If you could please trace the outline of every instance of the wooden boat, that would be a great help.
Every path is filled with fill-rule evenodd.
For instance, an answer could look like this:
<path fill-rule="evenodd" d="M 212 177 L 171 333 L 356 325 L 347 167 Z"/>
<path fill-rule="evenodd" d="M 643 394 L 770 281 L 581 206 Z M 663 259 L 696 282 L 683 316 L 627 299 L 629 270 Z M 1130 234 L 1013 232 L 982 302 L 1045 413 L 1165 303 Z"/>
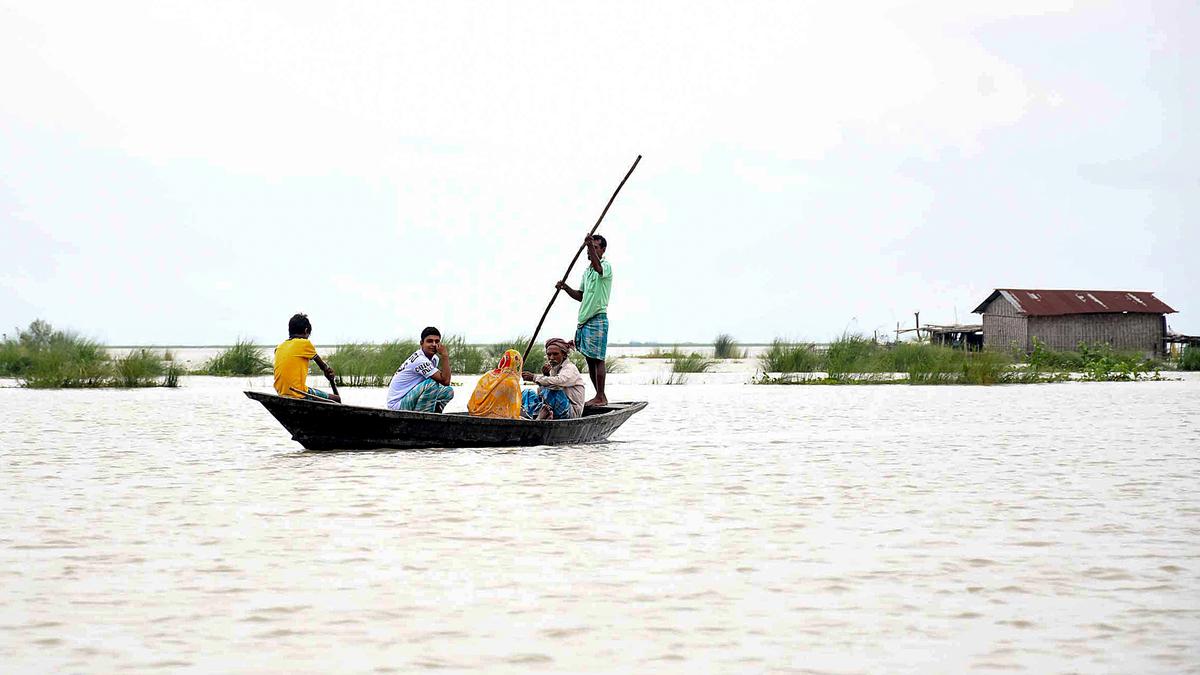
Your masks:
<path fill-rule="evenodd" d="M 634 414 L 648 406 L 646 402 L 611 403 L 602 407 L 588 407 L 581 418 L 562 420 L 510 420 L 471 417 L 465 413 L 424 413 L 357 406 L 279 396 L 274 393 L 245 391 L 246 396 L 261 403 L 305 449 L 322 450 L 393 448 L 399 449 L 526 446 L 594 443 L 603 441 Z"/>

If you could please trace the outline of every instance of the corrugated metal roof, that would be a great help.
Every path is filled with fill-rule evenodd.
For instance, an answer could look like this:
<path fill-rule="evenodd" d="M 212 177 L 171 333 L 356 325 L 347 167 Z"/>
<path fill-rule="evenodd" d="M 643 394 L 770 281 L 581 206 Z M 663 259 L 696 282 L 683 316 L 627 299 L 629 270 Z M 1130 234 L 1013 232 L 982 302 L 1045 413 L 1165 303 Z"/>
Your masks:
<path fill-rule="evenodd" d="M 1133 291 L 1062 290 L 1039 289 L 997 289 L 972 312 L 982 314 L 986 306 L 998 296 L 1004 297 L 1020 313 L 1031 316 L 1044 316 L 1101 313 L 1143 313 L 1164 314 L 1177 312 L 1154 296 L 1153 292 Z"/>

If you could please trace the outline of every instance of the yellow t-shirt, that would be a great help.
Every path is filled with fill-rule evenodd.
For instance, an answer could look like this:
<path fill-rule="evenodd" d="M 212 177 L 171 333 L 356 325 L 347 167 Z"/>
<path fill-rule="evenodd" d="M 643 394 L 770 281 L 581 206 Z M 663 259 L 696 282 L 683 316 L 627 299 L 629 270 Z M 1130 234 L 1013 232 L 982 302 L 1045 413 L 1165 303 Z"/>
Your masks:
<path fill-rule="evenodd" d="M 307 391 L 308 362 L 318 354 L 310 340 L 303 338 L 292 338 L 280 344 L 275 350 L 274 363 L 274 388 L 281 396 L 297 398 L 304 398 L 291 390 L 292 386 L 301 391 Z"/>

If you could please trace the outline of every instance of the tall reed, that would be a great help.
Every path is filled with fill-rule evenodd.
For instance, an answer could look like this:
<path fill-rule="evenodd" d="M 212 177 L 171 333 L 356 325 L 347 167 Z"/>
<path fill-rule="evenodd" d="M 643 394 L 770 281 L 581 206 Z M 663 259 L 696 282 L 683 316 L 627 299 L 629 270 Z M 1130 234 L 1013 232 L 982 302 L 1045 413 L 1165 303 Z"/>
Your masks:
<path fill-rule="evenodd" d="M 714 340 L 714 358 L 719 359 L 733 359 L 744 358 L 745 352 L 739 349 L 737 342 L 731 335 L 722 333 L 717 336 Z"/>
<path fill-rule="evenodd" d="M 1187 345 L 1181 353 L 1178 363 L 1178 369 L 1184 371 L 1200 371 L 1200 347 L 1193 345 Z"/>
<path fill-rule="evenodd" d="M 6 338 L 0 346 L 0 375 L 17 378 L 22 387 L 33 388 L 158 387 L 160 378 L 166 375 L 163 363 L 163 355 L 148 349 L 137 349 L 115 361 L 110 358 L 103 344 L 69 331 L 56 330 L 47 322 L 37 319 L 25 330 L 18 329 L 15 338 Z"/>
<path fill-rule="evenodd" d="M 115 360 L 113 367 L 114 385 L 127 388 L 157 386 L 159 378 L 166 374 L 163 355 L 144 348 L 132 350 L 126 355 Z"/>
<path fill-rule="evenodd" d="M 764 372 L 792 373 L 805 372 L 814 372 L 822 369 L 822 356 L 818 354 L 812 344 L 802 343 L 792 343 L 776 338 L 768 349 L 759 359 L 760 366 Z"/>
<path fill-rule="evenodd" d="M 487 353 L 487 362 L 483 370 L 488 370 L 494 368 L 505 351 L 512 348 L 522 355 L 529 343 L 529 339 L 524 336 L 519 336 L 510 340 L 491 345 Z M 545 347 L 541 344 L 534 344 L 523 366 L 523 370 L 536 373 L 540 373 L 545 361 Z"/>
<path fill-rule="evenodd" d="M 351 343 L 338 346 L 328 357 L 327 362 L 336 373 L 335 380 L 338 386 L 355 387 L 380 387 L 387 386 L 395 372 L 419 347 L 417 342 L 410 340 L 397 340 L 377 344 L 369 343 Z"/>
<path fill-rule="evenodd" d="M 213 357 L 199 370 L 201 374 L 220 376 L 252 376 L 270 373 L 273 369 L 273 364 L 266 358 L 262 349 L 255 345 L 252 340 L 238 338 L 232 346 Z"/>

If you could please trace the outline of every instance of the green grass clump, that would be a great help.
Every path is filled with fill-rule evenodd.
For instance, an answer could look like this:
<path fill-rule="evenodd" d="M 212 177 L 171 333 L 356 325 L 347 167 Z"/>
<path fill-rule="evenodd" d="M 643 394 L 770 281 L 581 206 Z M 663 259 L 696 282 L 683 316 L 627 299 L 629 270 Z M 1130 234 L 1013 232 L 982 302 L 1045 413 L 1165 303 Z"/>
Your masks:
<path fill-rule="evenodd" d="M 745 357 L 745 352 L 739 349 L 737 343 L 732 336 L 722 333 L 717 336 L 714 340 L 714 358 L 719 359 L 737 359 Z"/>
<path fill-rule="evenodd" d="M 822 357 L 811 344 L 785 342 L 779 338 L 772 342 L 770 347 L 760 358 L 760 365 L 765 372 L 793 373 L 802 372 L 814 372 L 822 369 Z"/>
<path fill-rule="evenodd" d="M 467 344 L 464 337 L 458 336 L 450 336 L 442 341 L 446 345 L 451 358 L 452 370 L 455 374 L 480 374 L 493 367 L 495 364 L 488 365 L 488 352 L 479 346 Z"/>
<path fill-rule="evenodd" d="M 1177 368 L 1182 371 L 1200 371 L 1200 347 L 1189 345 L 1184 348 L 1180 356 Z"/>
<path fill-rule="evenodd" d="M 274 364 L 266 358 L 263 351 L 250 340 L 238 339 L 234 345 L 210 359 L 199 372 L 206 375 L 227 376 L 251 376 L 272 373 Z"/>
<path fill-rule="evenodd" d="M 825 353 L 825 369 L 831 379 L 841 379 L 865 373 L 872 373 L 883 372 L 877 363 L 873 363 L 872 359 L 880 347 L 875 342 L 860 335 L 845 334 L 829 345 Z"/>
<path fill-rule="evenodd" d="M 35 388 L 156 387 L 167 373 L 163 363 L 164 355 L 145 349 L 138 349 L 115 361 L 110 358 L 103 344 L 69 331 L 55 330 L 49 323 L 37 319 L 25 330 L 18 329 L 16 338 L 5 339 L 0 348 L 0 375 L 17 378 L 22 387 Z M 172 386 L 178 386 L 178 376 Z"/>
<path fill-rule="evenodd" d="M 675 359 L 672 364 L 672 373 L 679 374 L 705 373 L 715 365 L 715 360 L 704 357 L 694 353 L 689 355 Z"/>
<path fill-rule="evenodd" d="M 650 352 L 639 356 L 638 358 L 651 359 L 676 359 L 688 356 L 683 352 L 681 352 L 677 346 L 668 351 L 664 351 L 658 347 L 656 347 Z"/>
<path fill-rule="evenodd" d="M 30 367 L 32 359 L 17 340 L 7 339 L 0 345 L 0 377 L 18 377 Z"/>
<path fill-rule="evenodd" d="M 133 350 L 125 356 L 115 360 L 113 367 L 114 385 L 127 388 L 157 386 L 159 378 L 166 374 L 163 354 L 154 352 L 148 349 L 143 348 Z"/>
<path fill-rule="evenodd" d="M 357 387 L 383 387 L 389 384 L 393 375 L 403 362 L 419 348 L 418 342 L 410 340 L 399 340 L 375 344 L 371 343 L 353 343 L 341 345 L 325 360 L 336 372 L 335 379 L 338 386 Z M 451 352 L 451 364 L 454 357 Z M 319 370 L 313 374 L 320 374 Z"/>
<path fill-rule="evenodd" d="M 513 349 L 522 354 L 529 345 L 529 338 L 525 336 L 519 336 L 510 340 L 491 345 L 487 352 L 485 367 L 480 372 L 495 368 L 500 359 L 506 350 Z M 522 368 L 525 371 L 540 373 L 545 361 L 545 350 L 543 344 L 534 344 Z"/>

